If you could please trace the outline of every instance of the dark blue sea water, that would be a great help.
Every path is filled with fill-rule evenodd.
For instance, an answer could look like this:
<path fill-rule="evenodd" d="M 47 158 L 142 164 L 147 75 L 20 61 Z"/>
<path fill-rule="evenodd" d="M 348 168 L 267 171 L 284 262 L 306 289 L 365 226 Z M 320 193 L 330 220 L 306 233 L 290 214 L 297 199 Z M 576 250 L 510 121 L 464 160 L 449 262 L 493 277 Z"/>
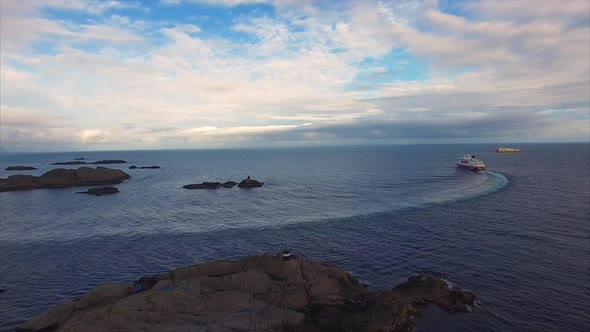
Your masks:
<path fill-rule="evenodd" d="M 456 285 L 475 291 L 481 302 L 472 314 L 448 315 L 430 306 L 415 330 L 421 331 L 588 331 L 590 325 L 590 143 L 573 144 L 519 144 L 525 151 L 519 154 L 494 154 L 492 145 L 433 145 L 305 148 L 246 150 L 78 152 L 74 153 L 1 154 L 0 166 L 27 165 L 38 167 L 38 171 L 18 172 L 37 175 L 54 168 L 48 163 L 82 157 L 89 159 L 125 159 L 136 165 L 161 165 L 161 170 L 127 170 L 130 164 L 120 165 L 133 177 L 119 186 L 120 194 L 99 197 L 73 194 L 86 188 L 82 187 L 0 193 L 0 288 L 8 290 L 0 295 L 0 330 L 11 330 L 21 322 L 65 298 L 78 296 L 99 283 L 115 281 L 130 282 L 141 276 L 214 259 L 233 258 L 287 248 L 311 258 L 325 260 L 337 264 L 376 289 L 389 288 L 413 274 L 426 271 L 437 273 Z M 184 190 L 181 185 L 205 181 L 238 181 L 249 175 L 266 183 L 261 189 Z M 476 154 L 489 168 L 483 175 L 455 169 L 454 160 L 465 153 Z M 0 178 L 15 172 L 0 171 Z"/>

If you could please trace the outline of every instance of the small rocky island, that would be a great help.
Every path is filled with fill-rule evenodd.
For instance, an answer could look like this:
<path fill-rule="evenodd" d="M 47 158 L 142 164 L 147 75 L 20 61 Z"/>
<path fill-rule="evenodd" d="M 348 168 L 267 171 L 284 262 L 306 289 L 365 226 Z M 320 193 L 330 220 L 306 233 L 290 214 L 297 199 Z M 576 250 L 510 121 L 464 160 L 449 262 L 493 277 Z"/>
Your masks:
<path fill-rule="evenodd" d="M 9 166 L 4 169 L 7 171 L 16 171 L 33 170 L 37 170 L 37 168 L 29 166 Z"/>
<path fill-rule="evenodd" d="M 309 260 L 287 253 L 280 255 L 269 254 L 247 257 L 237 261 L 217 261 L 176 269 L 170 272 L 141 278 L 135 284 L 113 283 L 100 285 L 78 298 L 61 303 L 34 317 L 19 327 L 17 331 L 242 331 L 409 331 L 413 326 L 423 304 L 435 304 L 450 313 L 469 312 L 476 298 L 474 293 L 452 288 L 444 280 L 429 274 L 418 275 L 391 289 L 379 292 L 371 291 L 363 284 L 342 269 L 324 262 Z"/>
<path fill-rule="evenodd" d="M 516 148 L 511 148 L 501 147 L 496 149 L 492 152 L 501 153 L 517 153 L 521 152 L 521 150 Z"/>
<path fill-rule="evenodd" d="M 0 178 L 0 192 L 7 191 L 48 188 L 61 188 L 75 186 L 87 186 L 115 184 L 120 183 L 131 177 L 122 170 L 103 167 L 96 167 L 98 168 L 82 167 L 75 169 L 64 169 L 60 168 L 49 171 L 40 176 L 26 175 L 19 174 L 10 176 L 7 178 Z"/>
<path fill-rule="evenodd" d="M 104 186 L 100 187 L 97 187 L 91 188 L 84 192 L 78 192 L 76 193 L 84 194 L 88 194 L 92 195 L 99 196 L 106 194 L 110 194 L 119 193 L 119 191 L 116 187 L 108 186 Z"/>
<path fill-rule="evenodd" d="M 128 168 L 130 169 L 159 169 L 162 167 L 158 166 L 142 166 L 138 167 L 134 165 L 133 165 Z"/>
<path fill-rule="evenodd" d="M 250 188 L 261 187 L 265 184 L 262 182 L 260 182 L 256 180 L 251 179 L 249 175 L 247 178 L 247 179 L 242 180 L 237 186 L 241 188 Z"/>
<path fill-rule="evenodd" d="M 127 161 L 123 160 L 100 160 L 93 162 L 89 162 L 83 161 L 78 158 L 77 158 L 73 161 L 61 162 L 51 163 L 51 165 L 73 165 L 94 164 L 116 164 L 127 163 Z"/>
<path fill-rule="evenodd" d="M 239 184 L 233 181 L 228 181 L 223 183 L 219 182 L 205 182 L 193 184 L 184 185 L 183 188 L 188 189 L 212 189 L 227 188 L 231 188 L 235 186 L 242 188 L 250 188 L 261 187 L 265 183 L 251 179 L 249 175 L 246 179 L 242 180 Z"/>
<path fill-rule="evenodd" d="M 218 189 L 223 187 L 224 188 L 231 188 L 237 185 L 237 183 L 233 181 L 228 181 L 223 183 L 217 182 L 203 182 L 199 184 L 192 184 L 184 185 L 183 188 L 188 189 Z"/>

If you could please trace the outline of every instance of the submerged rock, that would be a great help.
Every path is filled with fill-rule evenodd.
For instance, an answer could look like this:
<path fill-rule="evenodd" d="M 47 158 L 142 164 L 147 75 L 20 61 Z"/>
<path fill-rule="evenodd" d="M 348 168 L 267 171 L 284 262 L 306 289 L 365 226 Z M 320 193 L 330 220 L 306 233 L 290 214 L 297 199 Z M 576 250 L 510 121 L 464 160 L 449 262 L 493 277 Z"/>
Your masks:
<path fill-rule="evenodd" d="M 37 168 L 29 166 L 9 166 L 5 168 L 5 170 L 10 171 L 14 171 L 31 170 L 36 170 Z"/>
<path fill-rule="evenodd" d="M 29 189 L 52 188 L 61 188 L 75 186 L 81 186 L 104 185 L 121 183 L 130 177 L 127 173 L 118 169 L 111 169 L 99 166 L 97 168 L 83 167 L 77 169 L 55 169 L 47 172 L 40 176 L 24 175 L 19 174 L 10 176 L 7 178 L 0 178 L 0 191 L 25 190 Z"/>
<path fill-rule="evenodd" d="M 290 255 L 287 261 L 280 255 L 265 255 L 247 257 L 238 261 L 215 261 L 187 267 L 180 267 L 170 272 L 141 278 L 134 285 L 118 284 L 107 284 L 96 287 L 77 300 L 66 301 L 34 317 L 19 327 L 16 331 L 71 331 L 134 330 L 253 331 L 409 331 L 420 314 L 419 306 L 430 303 L 439 305 L 449 312 L 468 311 L 476 296 L 471 293 L 450 288 L 444 280 L 432 275 L 422 275 L 410 278 L 404 283 L 392 289 L 375 293 L 349 274 L 335 266 L 323 262 L 307 260 L 296 255 Z"/>
<path fill-rule="evenodd" d="M 247 178 L 247 179 L 242 180 L 237 186 L 241 188 L 249 188 L 260 187 L 264 185 L 264 183 L 256 180 L 251 179 L 249 175 Z"/>
<path fill-rule="evenodd" d="M 110 194 L 119 193 L 119 190 L 115 187 L 109 186 L 105 186 L 103 187 L 99 187 L 91 188 L 84 192 L 76 192 L 78 193 L 95 195 L 96 196 L 100 196 L 104 194 Z"/>

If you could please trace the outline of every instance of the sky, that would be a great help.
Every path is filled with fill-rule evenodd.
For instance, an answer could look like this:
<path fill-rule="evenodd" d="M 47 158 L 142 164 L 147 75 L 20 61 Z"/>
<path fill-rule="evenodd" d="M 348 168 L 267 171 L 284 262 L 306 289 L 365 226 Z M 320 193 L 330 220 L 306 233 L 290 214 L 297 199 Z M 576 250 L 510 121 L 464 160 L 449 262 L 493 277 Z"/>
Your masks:
<path fill-rule="evenodd" d="M 338 1 L 286 0 L 47 0 L 43 1 L 1 0 L 0 7 L 0 150 L 5 151 L 52 151 L 329 145 L 340 144 L 378 144 L 590 141 L 590 0 L 479 0 Z"/>

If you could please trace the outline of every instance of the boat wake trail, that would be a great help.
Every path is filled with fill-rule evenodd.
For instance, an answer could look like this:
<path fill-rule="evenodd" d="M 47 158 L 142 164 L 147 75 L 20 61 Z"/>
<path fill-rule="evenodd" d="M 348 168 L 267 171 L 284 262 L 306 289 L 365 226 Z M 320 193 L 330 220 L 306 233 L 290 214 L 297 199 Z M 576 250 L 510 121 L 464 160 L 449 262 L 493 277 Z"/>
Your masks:
<path fill-rule="evenodd" d="M 489 194 L 500 190 L 504 188 L 509 184 L 509 180 L 504 174 L 491 171 L 487 171 L 484 173 L 475 174 L 463 172 L 457 180 L 457 185 L 451 186 L 445 189 L 440 190 L 424 200 L 425 203 L 448 203 L 456 201 L 469 199 Z"/>

